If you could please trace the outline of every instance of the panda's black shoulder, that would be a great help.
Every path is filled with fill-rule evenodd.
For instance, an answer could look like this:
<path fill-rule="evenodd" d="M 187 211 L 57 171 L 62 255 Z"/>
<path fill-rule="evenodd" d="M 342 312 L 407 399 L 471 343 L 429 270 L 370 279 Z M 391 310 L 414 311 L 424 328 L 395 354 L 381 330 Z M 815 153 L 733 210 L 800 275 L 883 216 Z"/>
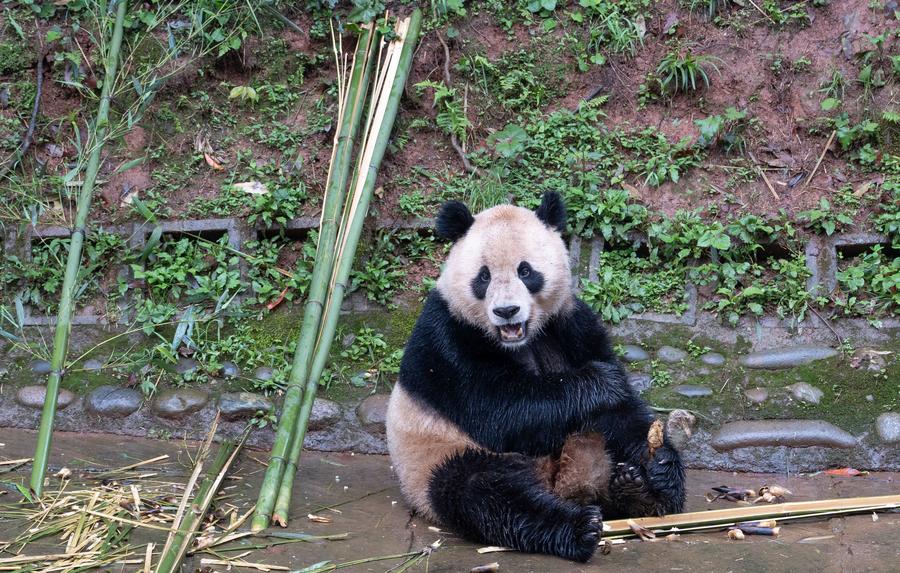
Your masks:
<path fill-rule="evenodd" d="M 551 334 L 559 341 L 572 361 L 579 362 L 591 360 L 612 361 L 616 359 L 609 337 L 597 314 L 584 302 L 576 297 L 571 309 L 558 315 L 551 320 L 546 329 Z"/>

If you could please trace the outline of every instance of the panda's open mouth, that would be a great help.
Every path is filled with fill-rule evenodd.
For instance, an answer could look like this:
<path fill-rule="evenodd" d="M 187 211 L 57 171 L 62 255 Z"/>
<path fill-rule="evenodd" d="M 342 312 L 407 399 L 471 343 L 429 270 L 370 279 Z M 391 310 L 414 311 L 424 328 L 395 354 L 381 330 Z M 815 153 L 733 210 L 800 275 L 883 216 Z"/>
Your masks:
<path fill-rule="evenodd" d="M 513 343 L 522 341 L 526 337 L 527 331 L 527 322 L 521 322 L 519 323 L 508 324 L 496 327 L 498 328 L 501 341 L 505 343 Z"/>

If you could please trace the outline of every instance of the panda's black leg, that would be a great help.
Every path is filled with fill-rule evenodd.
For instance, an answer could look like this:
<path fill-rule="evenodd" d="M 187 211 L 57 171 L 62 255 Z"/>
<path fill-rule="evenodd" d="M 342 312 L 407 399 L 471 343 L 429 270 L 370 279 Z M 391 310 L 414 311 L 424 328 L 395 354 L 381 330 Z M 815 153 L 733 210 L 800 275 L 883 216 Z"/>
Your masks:
<path fill-rule="evenodd" d="M 526 552 L 550 554 L 581 562 L 589 560 L 598 545 L 602 529 L 600 509 L 595 506 L 581 506 L 555 496 L 540 484 L 532 459 L 516 455 L 498 455 L 470 449 L 445 461 L 432 475 L 429 490 L 429 495 L 433 510 L 442 522 L 464 536 L 480 542 L 509 547 Z"/>

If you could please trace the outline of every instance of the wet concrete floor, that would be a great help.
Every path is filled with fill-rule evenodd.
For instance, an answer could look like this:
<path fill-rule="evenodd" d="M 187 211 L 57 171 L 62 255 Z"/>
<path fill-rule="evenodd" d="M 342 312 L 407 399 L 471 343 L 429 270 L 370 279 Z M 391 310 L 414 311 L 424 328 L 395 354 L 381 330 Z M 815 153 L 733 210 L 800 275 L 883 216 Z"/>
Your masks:
<path fill-rule="evenodd" d="M 743 541 L 729 541 L 722 531 L 681 535 L 677 540 L 650 542 L 630 541 L 613 547 L 609 555 L 598 554 L 584 566 L 550 557 L 509 552 L 477 554 L 478 545 L 463 540 L 448 532 L 434 531 L 426 521 L 411 516 L 401 497 L 387 457 L 338 453 L 305 452 L 295 486 L 289 531 L 318 535 L 348 533 L 348 539 L 310 543 L 293 543 L 256 551 L 243 558 L 248 561 L 283 566 L 295 571 L 325 560 L 340 563 L 364 558 L 416 551 L 442 538 L 441 547 L 408 571 L 466 572 L 475 567 L 497 561 L 500 572 L 602 572 L 610 571 L 735 573 L 740 572 L 900 572 L 900 513 L 880 513 L 876 522 L 871 515 L 848 516 L 825 520 L 784 522 L 779 538 L 749 536 Z M 189 454 L 198 444 L 173 441 L 156 441 L 109 435 L 58 433 L 55 438 L 51 464 L 53 470 L 66 466 L 78 473 L 80 468 L 116 468 L 168 453 L 171 459 L 146 467 L 173 481 L 186 481 L 192 467 Z M 776 483 L 793 491 L 792 501 L 900 493 L 900 473 L 875 473 L 859 477 L 809 476 L 693 471 L 689 471 L 687 512 L 734 507 L 734 503 L 719 501 L 709 504 L 704 497 L 712 486 L 725 485 L 753 488 Z M 240 479 L 229 480 L 230 503 L 249 508 L 256 499 L 267 453 L 245 449 L 233 473 Z M 0 428 L 0 461 L 31 456 L 34 445 L 35 432 Z M 385 572 L 401 560 L 373 562 L 341 570 Z M 28 467 L 0 474 L 0 482 L 13 483 L 27 481 Z M 21 530 L 22 523 L 0 522 L 0 541 L 9 539 Z M 62 551 L 49 540 L 41 547 L 28 547 L 28 553 Z M 201 566 L 199 556 L 187 560 L 183 570 L 193 572 Z M 329 516 L 331 523 L 313 523 L 306 516 L 311 513 Z M 135 571 L 141 567 L 134 565 L 105 569 L 111 571 Z M 146 533 L 156 542 L 164 541 L 164 532 Z M 0 502 L 9 503 L 15 496 L 12 492 L 0 496 Z M 212 566 L 211 571 L 227 571 L 225 566 Z"/>

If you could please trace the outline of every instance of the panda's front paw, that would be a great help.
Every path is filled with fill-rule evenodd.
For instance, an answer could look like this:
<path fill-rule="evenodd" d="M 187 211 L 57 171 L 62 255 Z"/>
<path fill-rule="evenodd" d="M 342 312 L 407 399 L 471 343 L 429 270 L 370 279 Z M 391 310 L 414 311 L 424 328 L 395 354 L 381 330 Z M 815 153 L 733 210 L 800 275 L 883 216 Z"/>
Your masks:
<path fill-rule="evenodd" d="M 571 560 L 579 562 L 586 562 L 591 558 L 598 546 L 602 532 L 602 518 L 600 508 L 596 506 L 586 506 L 579 509 L 572 524 L 572 538 L 571 543 L 564 551 L 562 556 Z"/>
<path fill-rule="evenodd" d="M 610 485 L 610 491 L 612 495 L 618 498 L 629 498 L 642 499 L 646 497 L 650 494 L 650 489 L 648 485 L 648 481 L 645 477 L 643 468 L 639 466 L 620 463 L 616 467 Z"/>

